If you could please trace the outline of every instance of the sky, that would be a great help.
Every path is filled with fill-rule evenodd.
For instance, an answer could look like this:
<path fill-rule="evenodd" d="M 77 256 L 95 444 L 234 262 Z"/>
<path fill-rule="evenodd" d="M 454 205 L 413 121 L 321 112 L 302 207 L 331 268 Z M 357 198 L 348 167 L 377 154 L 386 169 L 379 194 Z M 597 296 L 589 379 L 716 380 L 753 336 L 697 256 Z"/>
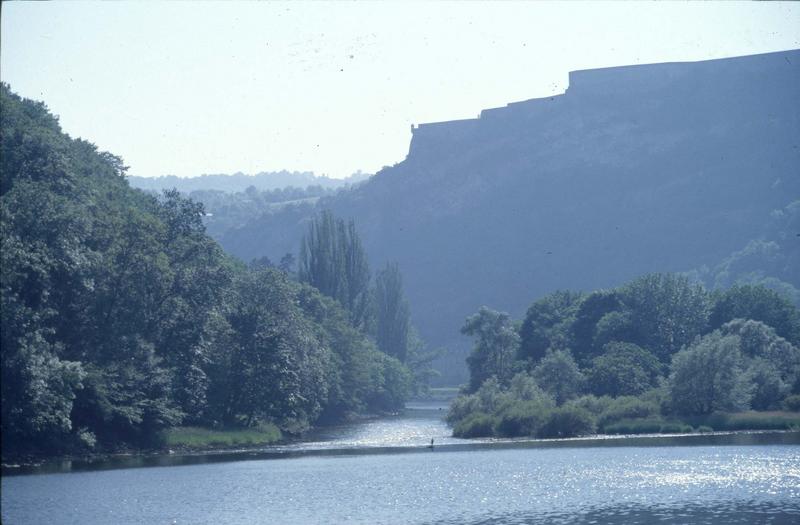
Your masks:
<path fill-rule="evenodd" d="M 123 157 L 131 175 L 146 176 L 273 171 L 311 171 L 340 179 L 360 170 L 369 174 L 403 160 L 408 152 L 412 124 L 476 117 L 482 109 L 564 92 L 569 71 L 632 64 L 701 60 L 800 48 L 800 5 L 791 3 L 673 2 L 656 3 L 546 2 L 342 2 L 320 3 L 246 2 L 3 2 L 0 39 L 0 78 L 21 96 L 44 101 L 71 136 L 87 139 L 102 149 Z"/>

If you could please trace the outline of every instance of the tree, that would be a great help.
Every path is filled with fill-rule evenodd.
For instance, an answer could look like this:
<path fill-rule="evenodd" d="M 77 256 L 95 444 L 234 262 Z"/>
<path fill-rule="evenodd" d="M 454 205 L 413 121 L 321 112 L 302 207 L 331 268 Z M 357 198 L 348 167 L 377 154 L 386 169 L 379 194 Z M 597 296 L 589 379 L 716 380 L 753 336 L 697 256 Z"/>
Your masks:
<path fill-rule="evenodd" d="M 800 311 L 788 300 L 775 291 L 760 285 L 737 285 L 725 291 L 714 295 L 709 324 L 712 329 L 719 328 L 724 324 L 735 319 L 748 319 L 762 322 L 774 329 L 777 334 L 796 346 L 800 345 Z"/>
<path fill-rule="evenodd" d="M 623 309 L 619 292 L 615 290 L 608 291 L 600 290 L 585 296 L 579 304 L 571 327 L 572 339 L 572 350 L 576 359 L 583 364 L 602 351 L 602 346 L 594 348 L 596 325 L 607 315 Z"/>
<path fill-rule="evenodd" d="M 673 356 L 668 384 L 672 408 L 678 414 L 695 415 L 709 414 L 714 411 L 738 411 L 749 407 L 753 392 L 753 387 L 744 369 L 739 337 L 734 335 L 724 335 L 716 330 Z"/>
<path fill-rule="evenodd" d="M 278 267 L 282 271 L 287 273 L 291 273 L 293 268 L 295 264 L 295 256 L 291 253 L 286 253 L 280 260 Z"/>
<path fill-rule="evenodd" d="M 299 306 L 313 323 L 317 341 L 331 349 L 332 355 L 330 366 L 326 371 L 326 380 L 329 385 L 328 401 L 320 417 L 325 422 L 336 421 L 368 409 L 378 412 L 392 412 L 398 409 L 398 400 L 405 400 L 408 387 L 404 373 L 397 370 L 397 360 L 380 352 L 372 341 L 350 323 L 348 314 L 339 303 L 308 285 L 298 285 L 297 297 Z"/>
<path fill-rule="evenodd" d="M 328 389 L 325 373 L 331 358 L 329 349 L 319 344 L 311 327 L 298 308 L 285 274 L 271 269 L 242 275 L 237 287 L 236 303 L 228 318 L 234 333 L 233 340 L 234 346 L 229 383 L 228 420 L 235 421 L 241 417 L 247 426 L 259 420 L 277 421 L 281 427 L 303 429 L 318 417 L 327 401 Z"/>
<path fill-rule="evenodd" d="M 408 361 L 409 345 L 410 316 L 408 304 L 404 296 L 402 284 L 402 277 L 396 263 L 388 263 L 376 276 L 375 293 L 376 341 L 380 350 L 404 363 Z"/>
<path fill-rule="evenodd" d="M 137 446 L 156 446 L 162 429 L 184 422 L 206 425 L 251 423 L 266 418 L 292 431 L 302 430 L 325 413 L 332 421 L 362 410 L 396 410 L 408 394 L 408 370 L 399 361 L 378 351 L 363 331 L 369 312 L 368 267 L 353 225 L 323 217 L 316 222 L 313 247 L 330 247 L 334 301 L 297 282 L 265 260 L 251 268 L 227 257 L 205 233 L 203 206 L 171 190 L 158 197 L 129 188 L 123 161 L 86 141 L 69 139 L 43 105 L 18 98 L 4 83 L 0 89 L 3 113 L 0 123 L 0 338 L 2 417 L 0 424 L 4 454 L 83 452 L 88 445 L 112 451 L 124 443 Z M 291 269 L 291 258 L 280 259 L 283 270 Z"/>
<path fill-rule="evenodd" d="M 779 409 L 782 405 L 783 400 L 791 393 L 791 385 L 786 382 L 777 366 L 763 358 L 754 358 L 750 362 L 747 368 L 747 374 L 753 384 L 753 396 L 751 402 L 751 407 L 755 410 L 772 410 Z"/>
<path fill-rule="evenodd" d="M 479 309 L 478 313 L 468 317 L 460 332 L 466 335 L 471 336 L 476 340 L 471 352 L 467 359 L 467 363 L 470 373 L 469 392 L 474 392 L 490 377 L 495 376 L 502 384 L 511 379 L 513 368 L 513 362 L 519 346 L 519 337 L 511 319 L 508 314 L 495 311 L 484 306 Z"/>
<path fill-rule="evenodd" d="M 532 375 L 540 387 L 546 392 L 552 395 L 557 405 L 561 405 L 568 400 L 578 396 L 584 389 L 585 379 L 568 350 L 549 351 L 543 360 L 534 368 Z"/>
<path fill-rule="evenodd" d="M 606 345 L 604 354 L 593 359 L 592 365 L 587 374 L 589 391 L 598 396 L 607 395 L 614 397 L 629 395 L 638 395 L 655 386 L 660 373 L 661 364 L 653 355 L 640 347 L 631 343 L 612 342 Z"/>
<path fill-rule="evenodd" d="M 606 345 L 613 342 L 626 341 L 636 338 L 631 312 L 624 309 L 624 311 L 612 311 L 602 316 L 595 325 L 592 343 L 593 353 L 600 349 L 604 349 Z"/>
<path fill-rule="evenodd" d="M 3 322 L 3 353 L 1 393 L 3 453 L 15 452 L 19 449 L 35 447 L 49 451 L 58 450 L 61 441 L 68 437 L 73 428 L 71 417 L 75 393 L 81 389 L 85 373 L 80 363 L 63 361 L 56 357 L 53 347 L 47 342 L 42 332 L 37 330 L 24 335 L 20 340 L 12 341 L 8 340 L 7 323 Z M 3 316 L 9 315 L 6 302 L 3 309 Z"/>
<path fill-rule="evenodd" d="M 312 220 L 307 233 L 301 241 L 298 275 L 299 281 L 308 283 L 339 302 L 350 312 L 351 322 L 358 328 L 365 328 L 369 321 L 370 306 L 369 301 L 370 297 L 369 290 L 370 274 L 367 258 L 353 221 L 346 224 L 342 219 L 336 219 L 331 212 L 326 210 Z"/>
<path fill-rule="evenodd" d="M 784 399 L 794 391 L 800 391 L 800 349 L 776 334 L 775 330 L 760 321 L 736 319 L 720 327 L 720 332 L 725 335 L 734 335 L 739 337 L 741 351 L 744 357 L 748 373 L 753 381 L 755 388 L 752 404 L 753 408 L 759 410 L 774 409 L 780 407 Z"/>
<path fill-rule="evenodd" d="M 537 362 L 544 357 L 548 349 L 559 349 L 566 348 L 569 344 L 569 331 L 582 297 L 580 293 L 565 291 L 557 291 L 538 300 L 529 307 L 520 330 L 520 348 L 518 358 Z"/>
<path fill-rule="evenodd" d="M 628 341 L 647 349 L 663 362 L 667 363 L 672 355 L 686 345 L 690 344 L 696 337 L 704 333 L 708 324 L 709 308 L 708 296 L 702 286 L 690 283 L 687 277 L 673 274 L 650 274 L 639 278 L 624 286 L 621 290 L 622 301 L 631 314 L 631 324 L 635 334 Z"/>

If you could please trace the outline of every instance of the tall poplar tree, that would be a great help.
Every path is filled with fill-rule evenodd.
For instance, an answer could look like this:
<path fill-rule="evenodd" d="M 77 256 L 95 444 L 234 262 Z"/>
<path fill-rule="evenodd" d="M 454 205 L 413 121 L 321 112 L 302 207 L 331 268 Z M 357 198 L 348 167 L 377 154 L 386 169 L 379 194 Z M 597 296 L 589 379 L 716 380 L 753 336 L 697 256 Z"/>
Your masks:
<path fill-rule="evenodd" d="M 408 362 L 410 318 L 408 303 L 404 295 L 402 285 L 402 276 L 396 263 L 387 263 L 384 269 L 379 272 L 376 277 L 375 294 L 376 328 L 376 340 L 380 350 L 404 363 Z"/>
<path fill-rule="evenodd" d="M 301 242 L 298 275 L 301 282 L 305 282 L 338 301 L 349 311 L 352 324 L 359 328 L 365 328 L 369 320 L 370 307 L 369 302 L 369 293 L 370 271 L 365 253 L 353 221 L 346 223 L 341 219 L 335 218 L 331 212 L 326 210 L 313 219 L 308 231 Z"/>

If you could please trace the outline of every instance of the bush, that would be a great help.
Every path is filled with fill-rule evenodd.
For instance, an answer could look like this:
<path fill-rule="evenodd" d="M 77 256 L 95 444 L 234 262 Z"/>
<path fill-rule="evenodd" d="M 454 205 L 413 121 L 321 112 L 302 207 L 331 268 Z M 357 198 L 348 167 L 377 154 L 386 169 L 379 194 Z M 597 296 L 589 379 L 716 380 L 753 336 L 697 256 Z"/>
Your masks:
<path fill-rule="evenodd" d="M 465 419 L 472 414 L 480 411 L 480 403 L 478 397 L 475 395 L 460 395 L 452 401 L 445 417 L 446 422 L 453 427 Z"/>
<path fill-rule="evenodd" d="M 491 416 L 482 412 L 478 412 L 470 415 L 460 422 L 454 427 L 453 436 L 463 438 L 486 437 L 491 437 L 494 433 L 494 428 L 496 424 L 496 420 Z"/>
<path fill-rule="evenodd" d="M 511 404 L 502 411 L 497 421 L 495 428 L 495 433 L 500 436 L 509 437 L 534 436 L 542 426 L 549 416 L 551 408 L 550 404 L 534 401 L 524 401 Z"/>
<path fill-rule="evenodd" d="M 648 418 L 646 419 L 624 419 L 608 425 L 604 427 L 603 431 L 607 434 L 646 434 L 659 433 L 663 422 L 659 419 L 654 419 Z"/>
<path fill-rule="evenodd" d="M 575 406 L 567 405 L 553 409 L 550 413 L 549 416 L 539 431 L 538 436 L 544 438 L 560 438 L 581 436 L 594 433 L 595 429 L 595 423 L 590 413 L 585 409 Z"/>
<path fill-rule="evenodd" d="M 594 416 L 597 416 L 606 410 L 614 401 L 611 397 L 605 396 L 597 397 L 593 395 L 585 395 L 567 402 L 566 405 L 579 407 L 586 410 Z"/>
<path fill-rule="evenodd" d="M 800 412 L 800 394 L 796 394 L 787 397 L 784 401 L 784 405 L 787 410 L 795 412 Z"/>
<path fill-rule="evenodd" d="M 655 402 L 647 401 L 631 396 L 624 396 L 613 400 L 611 404 L 602 412 L 598 418 L 598 426 L 605 431 L 607 425 L 626 419 L 638 419 L 650 417 L 659 414 L 659 407 Z"/>
<path fill-rule="evenodd" d="M 717 430 L 731 431 L 736 430 L 791 430 L 793 426 L 800 425 L 800 415 L 794 413 L 774 411 L 776 412 L 755 412 L 749 411 L 738 413 L 715 413 L 703 418 L 694 418 L 693 422 L 697 424 L 702 424 L 710 426 Z"/>
<path fill-rule="evenodd" d="M 678 421 L 667 421 L 662 424 L 659 433 L 691 433 L 693 430 L 692 426 Z"/>

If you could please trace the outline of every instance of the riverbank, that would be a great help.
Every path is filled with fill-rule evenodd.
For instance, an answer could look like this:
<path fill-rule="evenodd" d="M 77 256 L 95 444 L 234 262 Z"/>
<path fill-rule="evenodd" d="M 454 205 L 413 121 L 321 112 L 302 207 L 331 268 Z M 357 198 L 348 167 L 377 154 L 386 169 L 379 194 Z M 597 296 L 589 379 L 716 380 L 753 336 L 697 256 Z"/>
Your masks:
<path fill-rule="evenodd" d="M 330 444 L 335 450 L 284 450 L 289 447 L 268 447 L 263 451 L 231 454 L 213 453 L 184 457 L 177 454 L 108 465 L 74 465 L 57 475 L 45 475 L 48 471 L 3 476 L 3 523 L 72 523 L 86 525 L 113 523 L 275 523 L 305 525 L 336 523 L 374 524 L 417 523 L 465 524 L 566 523 L 730 523 L 795 523 L 799 510 L 795 493 L 800 433 L 739 433 L 730 435 L 651 438 L 617 438 L 598 440 L 439 444 L 432 450 L 422 447 L 370 447 L 345 451 L 339 438 Z M 355 426 L 343 440 L 350 443 L 366 432 L 385 430 L 385 420 Z M 393 419 L 392 436 L 401 435 L 415 419 L 404 417 Z M 713 509 L 721 501 L 732 505 L 738 501 L 751 507 Z M 692 514 L 686 503 L 702 508 L 703 514 Z M 653 509 L 649 514 L 631 514 L 638 509 Z"/>
<path fill-rule="evenodd" d="M 359 425 L 399 416 L 392 413 L 364 413 L 349 415 L 340 422 L 319 425 L 295 434 L 281 431 L 275 424 L 263 423 L 251 428 L 227 428 L 219 429 L 195 426 L 179 426 L 162 431 L 159 444 L 149 447 L 120 446 L 116 448 L 91 451 L 85 450 L 56 455 L 30 453 L 26 455 L 3 457 L 1 462 L 3 473 L 12 472 L 16 469 L 33 469 L 46 464 L 53 464 L 79 462 L 83 464 L 110 462 L 124 462 L 132 458 L 143 458 L 147 460 L 160 457 L 213 454 L 220 455 L 262 450 L 267 447 L 288 446 L 296 446 L 307 441 L 316 441 L 316 436 L 327 429 Z"/>
<path fill-rule="evenodd" d="M 25 467 L 34 467 L 50 462 L 69 462 L 73 461 L 94 462 L 108 461 L 114 458 L 147 457 L 175 454 L 194 454 L 217 451 L 224 452 L 236 449 L 255 449 L 291 441 L 274 424 L 263 423 L 253 428 L 239 428 L 217 429 L 193 426 L 181 426 L 168 429 L 162 432 L 160 445 L 150 447 L 120 447 L 112 450 L 86 451 L 58 455 L 36 454 L 3 458 L 2 463 L 2 470 Z"/>
<path fill-rule="evenodd" d="M 243 429 L 227 429 L 219 430 L 200 427 L 175 427 L 165 431 L 164 436 L 165 447 L 169 450 L 192 451 L 211 450 L 220 448 L 241 447 L 253 447 L 274 444 L 282 441 L 284 437 L 279 428 L 273 424 L 263 423 L 256 427 Z"/>

